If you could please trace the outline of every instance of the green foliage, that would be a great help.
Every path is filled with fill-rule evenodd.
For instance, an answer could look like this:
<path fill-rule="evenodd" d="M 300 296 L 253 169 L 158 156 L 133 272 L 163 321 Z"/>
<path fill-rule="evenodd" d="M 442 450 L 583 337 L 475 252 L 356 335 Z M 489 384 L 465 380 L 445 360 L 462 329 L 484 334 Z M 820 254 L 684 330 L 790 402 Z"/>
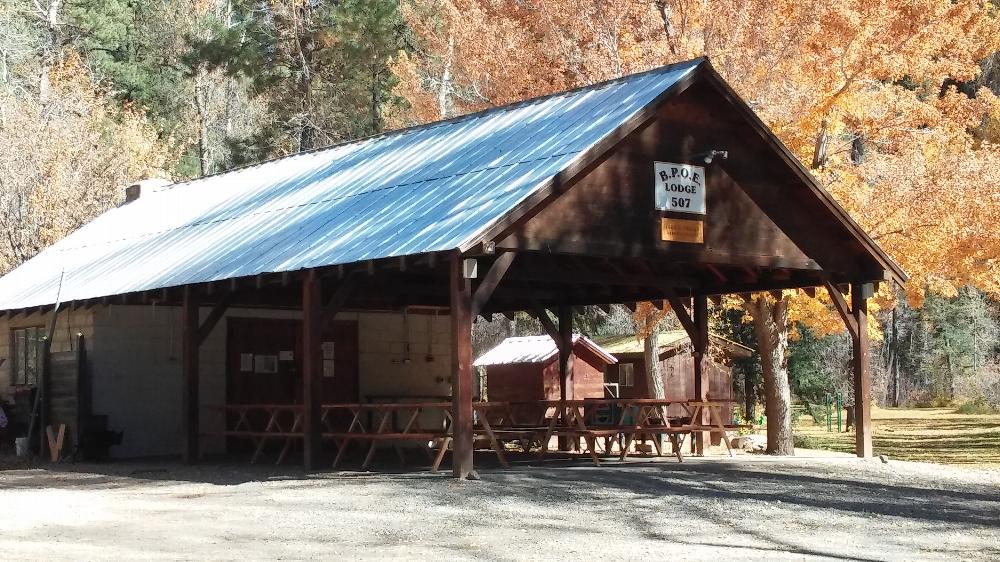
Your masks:
<path fill-rule="evenodd" d="M 134 103 L 146 109 L 157 127 L 164 132 L 173 132 L 186 116 L 190 87 L 185 84 L 184 68 L 180 60 L 184 48 L 183 31 L 177 24 L 177 14 L 190 9 L 189 5 L 169 0 L 162 2 L 134 2 L 130 0 L 104 0 L 100 2 L 77 1 L 68 4 L 68 17 L 79 34 L 79 48 L 86 56 L 97 75 L 110 83 L 110 87 L 121 101 Z"/>
<path fill-rule="evenodd" d="M 815 423 L 821 424 L 826 422 L 827 414 L 825 404 L 817 404 L 808 402 L 805 404 L 806 410 Z"/>
<path fill-rule="evenodd" d="M 996 354 L 997 346 L 1000 341 L 1000 329 L 993 306 L 983 294 L 970 287 L 962 289 L 957 296 L 949 298 L 931 294 L 922 309 L 914 310 L 903 305 L 900 311 L 900 365 L 912 398 L 935 404 L 946 404 L 955 397 L 955 386 L 963 379 L 980 376 Z M 919 396 L 924 392 L 930 393 L 927 397 Z"/>
<path fill-rule="evenodd" d="M 849 337 L 845 334 L 839 334 L 826 337 L 818 337 L 807 327 L 798 325 L 799 339 L 790 342 L 788 363 L 790 383 L 793 392 L 800 399 L 810 403 L 823 403 L 827 394 L 833 394 L 839 391 L 846 393 L 849 387 L 850 360 L 851 354 Z"/>
<path fill-rule="evenodd" d="M 309 149 L 382 132 L 384 127 L 383 111 L 389 106 L 401 104 L 402 100 L 391 94 L 396 80 L 389 66 L 391 60 L 405 45 L 406 27 L 399 12 L 398 3 L 391 0 L 350 0 L 301 4 L 272 3 L 264 5 L 250 0 L 236 0 L 233 21 L 227 26 L 216 25 L 206 38 L 192 39 L 192 48 L 185 61 L 190 68 L 221 69 L 228 75 L 243 77 L 250 82 L 254 94 L 265 101 L 269 118 L 266 124 L 252 135 L 227 139 L 236 164 L 275 155 Z"/>
<path fill-rule="evenodd" d="M 970 415 L 990 415 L 1000 413 L 1000 409 L 990 405 L 981 400 L 970 400 L 959 405 L 955 410 L 956 413 Z"/>

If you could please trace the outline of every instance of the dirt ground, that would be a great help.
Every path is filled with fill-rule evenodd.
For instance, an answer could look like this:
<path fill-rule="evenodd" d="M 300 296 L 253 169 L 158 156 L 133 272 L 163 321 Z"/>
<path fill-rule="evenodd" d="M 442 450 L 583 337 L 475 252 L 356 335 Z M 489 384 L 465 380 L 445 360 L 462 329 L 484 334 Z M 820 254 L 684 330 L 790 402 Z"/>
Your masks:
<path fill-rule="evenodd" d="M 952 468 L 922 463 L 863 461 L 842 454 L 801 452 L 795 459 L 758 456 L 691 458 L 680 464 L 670 458 L 591 466 L 585 462 L 562 460 L 504 470 L 484 468 L 480 481 L 461 482 L 424 472 L 378 473 L 339 472 L 306 476 L 294 469 L 254 468 L 233 464 L 184 467 L 173 464 L 119 464 L 0 471 L 0 560 L 222 560 L 419 559 L 558 560 L 562 559 L 783 560 L 995 560 L 1000 559 L 1000 471 Z"/>

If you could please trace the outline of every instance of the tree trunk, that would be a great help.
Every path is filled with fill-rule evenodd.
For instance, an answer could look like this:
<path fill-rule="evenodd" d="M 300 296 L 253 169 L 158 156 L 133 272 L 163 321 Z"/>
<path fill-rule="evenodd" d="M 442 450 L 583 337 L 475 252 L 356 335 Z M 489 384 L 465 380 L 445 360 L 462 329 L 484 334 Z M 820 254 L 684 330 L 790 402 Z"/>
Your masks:
<path fill-rule="evenodd" d="M 661 18 L 665 35 L 667 40 L 667 44 L 671 54 L 675 55 L 678 53 L 676 37 L 672 21 L 673 14 L 671 4 L 666 0 L 657 0 L 656 5 L 657 10 Z"/>
<path fill-rule="evenodd" d="M 890 364 L 890 372 L 892 391 L 890 398 L 890 402 L 893 407 L 899 407 L 900 403 L 900 378 L 899 373 L 898 340 L 897 311 L 894 307 L 891 314 Z"/>
<path fill-rule="evenodd" d="M 744 372 L 744 389 L 745 411 L 745 419 L 752 424 L 755 417 L 755 410 L 756 398 L 753 378 L 749 372 Z"/>
<path fill-rule="evenodd" d="M 438 106 L 440 118 L 445 119 L 449 117 L 449 97 L 451 90 L 451 70 L 454 58 L 454 37 L 449 34 L 447 53 L 438 92 Z"/>
<path fill-rule="evenodd" d="M 206 114 L 207 100 L 207 95 L 204 90 L 203 84 L 204 78 L 204 71 L 199 69 L 194 79 L 194 104 L 198 121 L 198 146 L 200 175 L 203 176 L 211 172 L 211 167 L 210 157 L 208 144 L 209 140 L 208 122 L 208 118 Z"/>
<path fill-rule="evenodd" d="M 775 301 L 763 295 L 749 303 L 758 350 L 760 354 L 764 381 L 765 404 L 767 420 L 767 453 L 781 455 L 794 455 L 793 436 L 791 422 L 791 400 L 787 364 L 788 332 L 788 314 L 789 296 L 783 296 Z"/>
<path fill-rule="evenodd" d="M 657 324 L 644 339 L 644 351 L 645 373 L 646 380 L 649 391 L 649 398 L 658 399 L 665 399 L 665 391 L 662 374 L 660 367 L 658 347 L 659 327 Z"/>
<path fill-rule="evenodd" d="M 44 48 L 39 76 L 39 101 L 43 107 L 47 104 L 51 88 L 50 77 L 52 69 L 56 62 L 60 45 L 60 31 L 59 12 L 62 5 L 62 0 L 52 0 L 43 15 L 48 34 L 48 45 Z"/>

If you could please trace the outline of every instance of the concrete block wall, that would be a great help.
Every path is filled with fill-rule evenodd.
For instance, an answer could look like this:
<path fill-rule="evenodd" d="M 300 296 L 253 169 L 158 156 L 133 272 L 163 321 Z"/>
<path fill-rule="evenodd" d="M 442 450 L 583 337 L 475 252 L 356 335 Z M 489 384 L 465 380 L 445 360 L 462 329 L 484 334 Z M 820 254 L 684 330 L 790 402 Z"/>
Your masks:
<path fill-rule="evenodd" d="M 97 313 L 93 360 L 93 380 L 94 412 L 108 415 L 110 428 L 127 430 L 123 444 L 114 451 L 120 457 L 172 455 L 180 451 L 182 380 L 181 362 L 182 346 L 182 315 L 179 307 L 125 306 L 110 306 Z M 226 399 L 226 323 L 224 318 L 209 335 L 200 350 L 199 397 L 202 406 L 224 404 Z M 226 317 L 300 318 L 301 313 L 294 311 L 237 309 L 228 310 Z M 223 416 L 204 408 L 199 416 L 201 434 L 218 433 L 223 427 Z M 207 436 L 202 443 L 204 452 L 212 454 L 224 451 L 224 438 Z M 200 314 L 202 321 L 209 315 L 210 308 L 201 308 Z"/>
<path fill-rule="evenodd" d="M 363 401 L 381 396 L 391 396 L 400 401 L 427 401 L 432 397 L 445 397 L 451 395 L 451 328 L 449 316 L 410 313 L 405 322 L 402 314 L 361 313 L 357 316 L 359 327 L 359 399 Z M 418 420 L 421 428 L 430 429 L 443 428 L 444 418 L 440 412 L 424 411 Z M 415 397 L 410 400 L 403 397 Z"/>
<path fill-rule="evenodd" d="M 123 443 L 112 451 L 115 456 L 126 457 L 168 455 L 177 453 L 180 449 L 181 350 L 181 311 L 175 307 L 151 306 L 108 306 L 95 309 L 95 333 L 90 346 L 92 397 L 93 414 L 108 415 L 109 429 L 125 431 Z"/>
<path fill-rule="evenodd" d="M 451 392 L 451 329 L 449 316 L 410 313 L 405 323 L 403 314 L 375 313 L 362 313 L 356 315 L 359 325 L 359 359 L 360 381 L 359 398 L 363 401 L 369 397 L 382 395 L 429 396 L 448 396 Z"/>
<path fill-rule="evenodd" d="M 109 428 L 126 431 L 123 444 L 112 451 L 116 457 L 175 455 L 180 449 L 181 419 L 181 311 L 176 306 L 112 306 L 65 312 L 60 315 L 53 346 L 54 351 L 71 351 L 78 331 L 86 336 L 93 392 L 93 413 L 109 416 Z M 450 395 L 450 318 L 444 315 L 408 314 L 406 330 L 401 313 L 343 313 L 337 319 L 358 321 L 359 328 L 359 400 L 378 395 L 427 397 Z M 200 400 L 202 405 L 225 404 L 226 322 L 224 318 L 210 334 L 200 350 Z M 10 394 L 10 330 L 17 327 L 47 325 L 48 316 L 33 315 L 12 320 L 0 320 L 0 358 L 6 359 L 0 367 L 0 399 Z M 301 311 L 230 309 L 225 317 L 301 319 Z M 222 428 L 222 417 L 203 409 L 200 421 L 202 434 L 213 433 Z M 224 439 L 205 438 L 202 449 L 209 454 L 224 451 Z M 201 312 L 203 320 L 211 311 L 205 307 Z M 425 422 L 432 424 L 441 421 L 429 418 Z"/>

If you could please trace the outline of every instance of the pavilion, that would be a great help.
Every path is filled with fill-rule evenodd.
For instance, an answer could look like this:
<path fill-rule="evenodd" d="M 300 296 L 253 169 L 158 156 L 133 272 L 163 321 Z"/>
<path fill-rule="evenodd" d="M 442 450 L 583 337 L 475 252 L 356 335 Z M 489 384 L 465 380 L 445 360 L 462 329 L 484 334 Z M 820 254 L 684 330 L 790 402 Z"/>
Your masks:
<path fill-rule="evenodd" d="M 473 470 L 473 382 L 471 334 L 475 317 L 523 310 L 537 315 L 560 349 L 559 370 L 563 382 L 572 377 L 572 308 L 654 300 L 670 303 L 694 344 L 696 394 L 701 386 L 709 301 L 723 295 L 801 289 L 813 296 L 816 287 L 828 289 L 853 338 L 858 456 L 872 456 L 867 302 L 880 282 L 903 284 L 908 276 L 842 209 L 703 58 L 595 85 L 300 154 L 187 182 L 132 189 L 128 200 L 46 250 L 0 280 L 0 322 L 117 305 L 174 307 L 180 311 L 182 457 L 192 463 L 199 457 L 200 347 L 229 308 L 301 311 L 304 464 L 315 469 L 320 454 L 324 327 L 347 312 L 429 307 L 450 317 L 451 397 L 454 422 L 453 475 L 463 479 Z"/>

